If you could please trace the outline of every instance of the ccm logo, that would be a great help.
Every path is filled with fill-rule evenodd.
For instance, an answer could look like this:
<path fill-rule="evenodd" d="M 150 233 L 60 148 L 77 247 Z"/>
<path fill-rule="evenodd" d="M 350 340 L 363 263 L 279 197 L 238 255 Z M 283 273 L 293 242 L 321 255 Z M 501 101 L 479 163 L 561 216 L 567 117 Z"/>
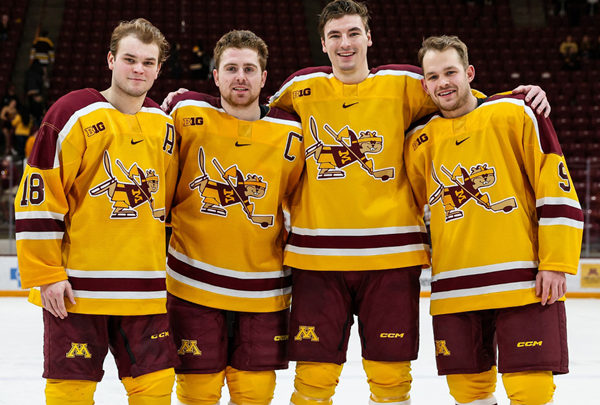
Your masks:
<path fill-rule="evenodd" d="M 543 341 L 527 341 L 525 342 L 519 342 L 517 343 L 517 347 L 527 347 L 542 346 Z"/>
<path fill-rule="evenodd" d="M 380 336 L 380 338 L 402 338 L 404 337 L 404 333 L 381 333 Z"/>

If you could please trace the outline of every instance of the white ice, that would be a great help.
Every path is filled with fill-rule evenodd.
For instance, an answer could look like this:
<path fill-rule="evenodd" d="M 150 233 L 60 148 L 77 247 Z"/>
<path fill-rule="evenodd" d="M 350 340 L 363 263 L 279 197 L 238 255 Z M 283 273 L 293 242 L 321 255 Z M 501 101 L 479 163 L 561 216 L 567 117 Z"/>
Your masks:
<path fill-rule="evenodd" d="M 42 355 L 42 324 L 41 309 L 26 302 L 25 298 L 0 297 L 0 405 L 31 405 L 44 403 L 44 380 L 41 376 L 43 360 Z M 600 404 L 600 395 L 597 389 L 600 384 L 600 300 L 588 299 L 569 299 L 567 303 L 570 368 L 570 374 L 555 377 L 556 386 L 555 405 L 583 405 Z M 432 338 L 432 332 L 427 299 L 421 299 L 421 341 L 419 359 L 413 363 L 413 386 L 411 394 L 413 405 L 453 405 L 443 378 L 436 375 Z M 369 390 L 362 368 L 357 330 L 353 326 L 347 361 L 343 370 L 334 398 L 334 404 L 367 405 Z M 117 377 L 113 359 L 109 353 L 104 365 L 106 372 L 103 381 L 98 384 L 95 399 L 97 405 L 127 404 L 125 392 Z M 290 364 L 290 369 L 279 372 L 273 405 L 287 405 L 293 388 L 293 370 L 294 364 Z M 509 405 L 500 378 L 496 393 L 499 405 Z M 226 405 L 229 400 L 226 387 L 220 404 Z"/>

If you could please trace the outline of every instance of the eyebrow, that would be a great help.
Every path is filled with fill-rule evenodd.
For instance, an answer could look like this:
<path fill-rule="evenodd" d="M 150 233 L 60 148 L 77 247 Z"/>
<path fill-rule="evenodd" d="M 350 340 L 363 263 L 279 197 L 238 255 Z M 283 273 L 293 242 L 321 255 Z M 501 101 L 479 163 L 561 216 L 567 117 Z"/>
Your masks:
<path fill-rule="evenodd" d="M 346 31 L 351 32 L 355 32 L 357 31 L 362 33 L 363 32 L 361 28 L 359 27 L 353 27 L 349 29 Z M 328 36 L 332 34 L 338 34 L 342 32 L 339 30 L 332 30 L 330 31 L 329 31 L 325 34 Z"/>
<path fill-rule="evenodd" d="M 130 53 L 124 53 L 123 55 L 128 57 L 135 58 L 139 58 L 138 56 Z M 149 57 L 144 59 L 146 61 L 155 61 L 158 59 L 154 57 Z"/>

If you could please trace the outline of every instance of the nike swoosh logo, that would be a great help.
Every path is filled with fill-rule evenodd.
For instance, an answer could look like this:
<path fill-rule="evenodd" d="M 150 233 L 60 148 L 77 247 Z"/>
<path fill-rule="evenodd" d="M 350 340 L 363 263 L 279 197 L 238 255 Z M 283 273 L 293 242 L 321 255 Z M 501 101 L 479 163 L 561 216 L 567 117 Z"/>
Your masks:
<path fill-rule="evenodd" d="M 237 147 L 245 146 L 249 146 L 252 144 L 240 144 L 237 140 L 235 143 L 236 148 Z"/>
<path fill-rule="evenodd" d="M 455 142 L 456 146 L 460 145 L 461 144 L 465 141 L 471 137 L 467 137 L 460 141 L 456 140 Z"/>
<path fill-rule="evenodd" d="M 343 103 L 343 106 L 341 107 L 345 108 L 343 109 L 348 108 L 354 105 L 358 104 L 358 102 L 356 102 L 349 104 Z"/>
<path fill-rule="evenodd" d="M 139 140 L 137 141 L 133 141 L 135 140 L 131 139 L 131 144 L 134 145 L 139 143 L 143 141 L 144 139 Z"/>

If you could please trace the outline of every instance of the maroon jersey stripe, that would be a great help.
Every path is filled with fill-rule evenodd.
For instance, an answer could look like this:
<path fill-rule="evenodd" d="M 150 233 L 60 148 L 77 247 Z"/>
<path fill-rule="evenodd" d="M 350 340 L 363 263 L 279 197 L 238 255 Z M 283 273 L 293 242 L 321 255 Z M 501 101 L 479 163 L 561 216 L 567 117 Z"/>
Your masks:
<path fill-rule="evenodd" d="M 202 93 L 191 91 L 189 91 L 184 93 L 176 95 L 171 102 L 169 106 L 169 112 L 175 107 L 177 103 L 187 100 L 191 100 L 205 102 L 216 108 L 222 108 L 220 98 L 209 95 Z"/>
<path fill-rule="evenodd" d="M 401 246 L 426 243 L 427 235 L 419 232 L 412 232 L 414 233 L 377 235 L 367 236 L 311 236 L 292 233 L 288 244 L 300 247 L 313 248 L 335 248 L 340 249 L 347 248 L 351 249 L 370 248 Z"/>
<path fill-rule="evenodd" d="M 291 275 L 285 277 L 281 277 L 265 279 L 240 279 L 212 273 L 185 263 L 177 259 L 173 255 L 168 255 L 168 263 L 169 267 L 180 274 L 191 279 L 218 287 L 243 291 L 264 291 L 287 288 L 291 286 Z"/>
<path fill-rule="evenodd" d="M 49 169 L 53 167 L 58 135 L 71 117 L 75 112 L 95 102 L 106 102 L 106 100 L 97 90 L 88 88 L 71 92 L 61 98 L 51 106 L 44 118 L 39 130 L 30 156 L 27 163 L 31 166 L 43 169 Z"/>
<path fill-rule="evenodd" d="M 123 278 L 83 278 L 70 276 L 68 280 L 71 284 L 74 290 L 96 291 L 162 291 L 166 290 L 166 283 L 164 278 L 147 279 Z"/>
<path fill-rule="evenodd" d="M 536 279 L 537 269 L 526 268 L 513 269 L 498 271 L 482 274 L 463 276 L 447 279 L 443 279 L 432 282 L 431 287 L 432 293 L 458 290 L 462 289 L 473 288 L 517 282 L 526 281 L 532 281 Z"/>
<path fill-rule="evenodd" d="M 561 217 L 568 218 L 579 221 L 584 221 L 582 210 L 571 206 L 565 205 L 543 205 L 537 208 L 537 212 L 538 218 L 559 218 Z"/>
<path fill-rule="evenodd" d="M 63 221 L 54 219 L 21 219 L 15 221 L 16 229 L 16 233 L 23 232 L 64 232 L 65 228 L 65 225 Z"/>
<path fill-rule="evenodd" d="M 317 73 L 322 72 L 322 73 L 331 74 L 333 69 L 329 66 L 320 66 L 318 67 L 310 67 L 299 70 L 289 76 L 282 84 L 280 88 L 284 87 L 286 84 L 295 78 L 301 76 Z"/>

